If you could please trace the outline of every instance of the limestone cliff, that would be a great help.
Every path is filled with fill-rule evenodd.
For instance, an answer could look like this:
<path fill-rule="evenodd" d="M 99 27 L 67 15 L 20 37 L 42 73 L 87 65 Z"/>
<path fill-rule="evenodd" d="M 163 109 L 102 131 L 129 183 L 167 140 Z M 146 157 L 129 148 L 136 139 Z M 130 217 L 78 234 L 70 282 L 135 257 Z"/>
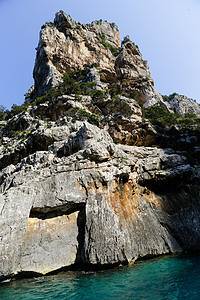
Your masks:
<path fill-rule="evenodd" d="M 186 114 L 194 114 L 200 117 L 200 105 L 194 100 L 185 96 L 177 94 L 178 93 L 174 93 L 169 96 L 164 96 L 165 100 L 168 102 L 171 108 L 174 112 L 183 116 Z"/>
<path fill-rule="evenodd" d="M 35 86 L 34 97 L 41 96 L 47 90 L 53 86 L 56 86 L 62 79 L 63 74 L 67 71 L 69 72 L 78 68 L 83 69 L 86 65 L 89 66 L 95 65 L 100 75 L 101 82 L 105 84 L 107 88 L 115 87 L 121 91 L 126 90 L 139 92 L 138 98 L 147 106 L 158 102 L 162 102 L 162 98 L 156 90 L 155 90 L 147 62 L 143 60 L 139 50 L 127 36 L 120 45 L 119 32 L 117 26 L 103 21 L 95 21 L 90 24 L 85 25 L 77 23 L 64 13 L 60 12 L 56 14 L 54 23 L 48 23 L 43 26 L 41 30 L 34 70 L 33 74 L 35 82 Z"/>
<path fill-rule="evenodd" d="M 77 23 L 62 12 L 56 14 L 54 23 L 44 25 L 41 31 L 34 71 L 35 85 L 29 96 L 30 104 L 26 110 L 6 121 L 1 121 L 0 135 L 1 139 L 0 154 L 0 278 L 21 274 L 26 275 L 45 274 L 65 268 L 104 268 L 128 263 L 142 258 L 184 251 L 185 250 L 200 250 L 200 212 L 199 183 L 200 179 L 199 156 L 199 142 L 200 138 L 198 126 L 179 130 L 173 127 L 163 128 L 153 127 L 147 119 L 142 118 L 142 109 L 138 102 L 147 106 L 156 102 L 168 107 L 154 88 L 148 67 L 136 46 L 126 37 L 120 46 L 117 25 L 97 20 L 89 25 Z"/>

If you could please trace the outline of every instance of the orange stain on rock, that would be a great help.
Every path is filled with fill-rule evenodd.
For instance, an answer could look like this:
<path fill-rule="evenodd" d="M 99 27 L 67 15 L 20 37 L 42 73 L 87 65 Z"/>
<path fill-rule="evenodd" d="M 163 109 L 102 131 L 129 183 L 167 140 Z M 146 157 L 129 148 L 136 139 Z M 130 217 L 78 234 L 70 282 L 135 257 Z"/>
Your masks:
<path fill-rule="evenodd" d="M 161 207 L 161 203 L 159 201 L 159 197 L 155 195 L 152 191 L 149 190 L 145 187 L 143 191 L 143 194 L 142 195 L 145 200 L 150 203 L 155 205 L 155 206 L 160 208 Z"/>
<path fill-rule="evenodd" d="M 84 188 L 81 186 L 83 190 L 88 191 L 88 192 L 93 191 L 96 195 L 99 194 L 104 195 L 107 205 L 112 208 L 115 214 L 119 219 L 124 219 L 125 223 L 132 222 L 138 219 L 141 213 L 141 208 L 140 206 L 141 198 L 145 199 L 146 202 L 153 204 L 157 207 L 161 207 L 160 206 L 159 198 L 152 192 L 145 187 L 138 186 L 135 181 L 129 177 L 128 181 L 124 183 L 119 180 L 114 180 L 107 185 L 103 185 L 99 180 L 96 184 L 93 180 Z"/>
<path fill-rule="evenodd" d="M 70 215 L 65 215 L 47 219 L 44 220 L 36 218 L 29 218 L 27 227 L 26 232 L 26 239 L 30 239 L 35 236 L 38 236 L 38 234 L 43 235 L 50 234 L 54 232 L 60 228 L 61 230 L 65 225 L 65 228 L 75 225 L 77 221 L 77 217 L 75 213 L 74 213 Z"/>
<path fill-rule="evenodd" d="M 123 185 L 118 182 L 113 181 L 110 188 L 110 192 L 109 199 L 106 200 L 110 202 L 110 203 L 115 213 L 118 217 L 119 219 L 121 218 L 125 220 L 126 222 L 131 221 L 136 218 L 140 213 L 140 208 L 139 199 L 137 194 L 133 194 L 133 190 L 132 183 L 128 182 L 124 184 Z"/>

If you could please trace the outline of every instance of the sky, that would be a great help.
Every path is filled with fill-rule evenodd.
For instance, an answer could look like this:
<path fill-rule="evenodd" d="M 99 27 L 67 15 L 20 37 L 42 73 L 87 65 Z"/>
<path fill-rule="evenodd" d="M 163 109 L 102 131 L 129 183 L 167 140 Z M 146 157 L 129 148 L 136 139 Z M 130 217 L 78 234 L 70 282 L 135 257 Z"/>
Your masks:
<path fill-rule="evenodd" d="M 200 23 L 200 0 L 125 0 L 121 1 L 115 0 L 86 0 L 82 1 L 76 0 L 69 1 L 63 0 L 0 0 L 0 37 L 1 41 L 0 52 L 0 105 L 4 105 L 8 110 L 14 104 L 21 105 L 24 101 L 24 95 L 34 83 L 32 74 L 33 70 L 40 29 L 45 22 L 53 21 L 56 12 L 62 10 L 71 16 L 75 21 L 83 23 L 90 23 L 94 20 L 102 19 L 112 23 L 115 22 L 119 28 L 121 41 L 125 35 L 129 35 L 132 41 L 138 45 L 144 60 L 148 61 L 155 86 L 159 93 L 164 95 L 168 95 L 175 92 L 197 100 L 200 104 L 199 78 L 200 70 L 200 41 L 199 37 Z"/>

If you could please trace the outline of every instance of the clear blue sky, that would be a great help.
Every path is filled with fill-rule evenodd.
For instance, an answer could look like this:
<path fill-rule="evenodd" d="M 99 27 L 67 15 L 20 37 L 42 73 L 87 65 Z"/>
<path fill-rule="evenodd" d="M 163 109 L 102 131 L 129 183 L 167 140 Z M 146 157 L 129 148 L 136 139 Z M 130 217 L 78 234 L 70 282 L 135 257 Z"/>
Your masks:
<path fill-rule="evenodd" d="M 102 19 L 110 22 L 114 22 L 119 26 L 121 40 L 128 33 L 130 37 L 139 47 L 144 59 L 148 61 L 156 89 L 162 94 L 169 94 L 175 92 L 182 94 L 195 99 L 200 102 L 199 80 L 200 68 L 200 40 L 199 36 L 200 24 L 200 0 L 194 0 L 103 0 L 99 1 L 91 0 L 86 0 L 82 1 L 76 0 L 69 1 L 63 0 L 0 0 L 0 36 L 1 40 L 0 53 L 0 103 L 8 108 L 14 103 L 18 105 L 24 103 L 24 95 L 33 83 L 32 74 L 39 36 L 40 27 L 47 21 L 53 21 L 55 13 L 60 10 L 64 10 L 68 14 L 75 20 L 84 23 L 89 23 L 94 20 Z"/>

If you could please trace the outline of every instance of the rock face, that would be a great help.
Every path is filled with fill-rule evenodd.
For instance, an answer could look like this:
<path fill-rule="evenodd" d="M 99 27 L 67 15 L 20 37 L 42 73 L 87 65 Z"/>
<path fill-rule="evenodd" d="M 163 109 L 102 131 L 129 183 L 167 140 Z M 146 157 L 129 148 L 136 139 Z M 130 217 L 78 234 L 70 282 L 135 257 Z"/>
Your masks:
<path fill-rule="evenodd" d="M 198 103 L 194 100 L 186 97 L 186 96 L 179 95 L 175 93 L 168 97 L 167 101 L 174 112 L 179 114 L 182 116 L 184 116 L 186 114 L 194 114 L 200 117 L 200 107 Z"/>
<path fill-rule="evenodd" d="M 42 28 L 34 72 L 35 80 L 35 93 L 41 95 L 45 90 L 61 81 L 64 72 L 92 63 L 82 83 L 95 82 L 95 91 L 90 95 L 64 94 L 47 99 L 39 104 L 35 102 L 23 112 L 1 123 L 0 135 L 1 139 L 0 156 L 0 280 L 19 274 L 26 275 L 45 274 L 65 268 L 75 267 L 82 268 L 103 268 L 131 262 L 142 258 L 190 250 L 200 250 L 200 202 L 199 131 L 186 132 L 184 137 L 181 132 L 176 132 L 176 141 L 188 140 L 190 152 L 179 143 L 169 142 L 175 140 L 173 128 L 165 128 L 162 138 L 148 121 L 142 119 L 142 109 L 135 99 L 120 94 L 113 96 L 106 90 L 118 85 L 128 93 L 136 89 L 142 96 L 145 105 L 161 99 L 155 90 L 146 64 L 142 59 L 137 47 L 126 37 L 120 49 L 118 29 L 116 25 L 101 21 L 86 25 L 78 24 L 61 11 L 56 16 L 54 24 L 46 24 Z M 120 51 L 115 58 L 110 49 L 102 46 L 102 40 Z M 163 148 L 152 147 L 158 139 Z"/>
<path fill-rule="evenodd" d="M 73 97 L 63 97 L 46 104 L 45 109 L 41 106 L 35 107 L 13 119 L 9 121 L 2 131 L 7 132 L 6 126 L 17 126 L 21 120 L 29 120 L 31 134 L 24 141 L 20 153 L 19 140 L 14 142 L 11 138 L 7 138 L 9 144 L 13 142 L 14 151 L 10 164 L 3 169 L 0 176 L 1 188 L 0 210 L 1 216 L 1 242 L 0 247 L 1 259 L 0 270 L 2 278 L 20 273 L 45 274 L 68 266 L 77 265 L 82 268 L 86 265 L 102 266 L 127 263 L 140 258 L 182 251 L 184 249 L 199 249 L 200 230 L 200 214 L 198 209 L 199 197 L 199 167 L 184 156 L 171 149 L 132 146 L 114 143 L 112 138 L 107 131 L 83 120 L 72 121 L 72 117 L 66 115 L 66 101 L 72 101 Z M 48 117 L 48 123 L 39 119 L 41 111 Z M 57 117 L 52 110 L 52 104 L 58 113 L 57 106 L 63 108 Z M 2 161 L 7 157 L 8 153 L 4 150 L 2 154 Z M 34 147 L 35 141 L 38 141 L 38 152 Z M 139 108 L 135 112 L 135 117 L 139 118 Z"/>
<path fill-rule="evenodd" d="M 159 93 L 155 90 L 147 62 L 143 60 L 139 50 L 130 40 L 128 36 L 124 38 L 120 48 L 119 32 L 117 27 L 114 23 L 110 24 L 103 21 L 95 21 L 90 24 L 84 25 L 80 23 L 76 23 L 71 17 L 62 12 L 58 12 L 53 23 L 48 23 L 42 26 L 35 64 L 33 73 L 35 84 L 34 97 L 40 96 L 51 87 L 55 86 L 62 80 L 62 76 L 67 72 L 77 69 L 84 69 L 85 65 L 90 66 L 95 65 L 100 75 L 100 79 L 102 83 L 106 83 L 107 88 L 117 88 L 121 90 L 132 91 L 138 91 L 138 98 L 146 107 L 159 102 L 163 102 Z"/>

